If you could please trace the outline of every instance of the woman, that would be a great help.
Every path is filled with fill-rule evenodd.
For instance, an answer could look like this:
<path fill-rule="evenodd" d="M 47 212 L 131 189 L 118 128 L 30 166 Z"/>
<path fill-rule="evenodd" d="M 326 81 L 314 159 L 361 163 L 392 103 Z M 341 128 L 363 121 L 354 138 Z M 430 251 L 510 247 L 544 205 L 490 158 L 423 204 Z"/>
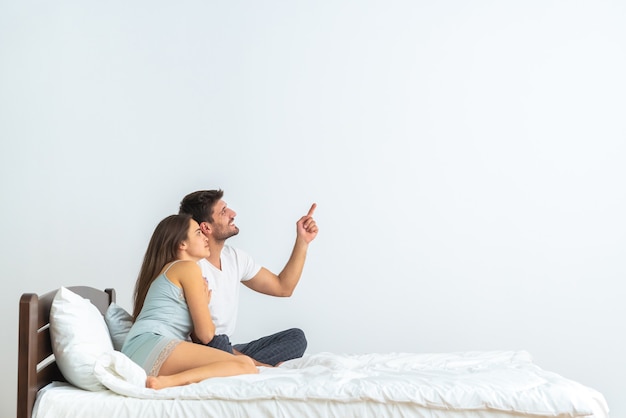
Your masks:
<path fill-rule="evenodd" d="M 156 389 L 193 383 L 212 377 L 257 373 L 253 360 L 246 356 L 237 356 L 203 345 L 190 342 L 188 336 L 206 345 L 213 337 L 215 329 L 209 310 L 210 293 L 197 261 L 210 255 L 208 240 L 202 233 L 198 224 L 190 215 L 182 214 L 167 217 L 158 224 L 149 243 L 137 281 L 135 291 L 134 322 L 121 351 L 143 368 L 147 374 L 146 387 Z"/>

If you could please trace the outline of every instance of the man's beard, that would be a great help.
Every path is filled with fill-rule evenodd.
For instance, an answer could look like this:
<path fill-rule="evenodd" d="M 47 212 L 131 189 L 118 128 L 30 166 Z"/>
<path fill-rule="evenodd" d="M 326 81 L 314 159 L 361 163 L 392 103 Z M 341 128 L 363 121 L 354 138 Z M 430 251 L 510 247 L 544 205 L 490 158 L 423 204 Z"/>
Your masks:
<path fill-rule="evenodd" d="M 224 241 L 229 238 L 238 234 L 239 232 L 239 228 L 235 226 L 234 229 L 220 229 L 213 231 L 212 235 L 215 240 L 220 241 Z"/>

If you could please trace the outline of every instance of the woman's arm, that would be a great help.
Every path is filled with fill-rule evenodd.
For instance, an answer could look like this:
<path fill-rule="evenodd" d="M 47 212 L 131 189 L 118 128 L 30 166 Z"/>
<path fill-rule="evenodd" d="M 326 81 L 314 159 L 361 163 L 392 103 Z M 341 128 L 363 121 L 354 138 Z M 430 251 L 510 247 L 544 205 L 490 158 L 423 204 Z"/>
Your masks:
<path fill-rule="evenodd" d="M 193 334 L 199 342 L 206 344 L 212 340 L 215 334 L 215 326 L 211 317 L 209 308 L 210 294 L 206 280 L 202 276 L 201 269 L 194 261 L 183 261 L 175 264 L 168 272 L 168 278 L 175 284 L 179 284 L 183 291 L 191 316 L 193 324 Z"/>

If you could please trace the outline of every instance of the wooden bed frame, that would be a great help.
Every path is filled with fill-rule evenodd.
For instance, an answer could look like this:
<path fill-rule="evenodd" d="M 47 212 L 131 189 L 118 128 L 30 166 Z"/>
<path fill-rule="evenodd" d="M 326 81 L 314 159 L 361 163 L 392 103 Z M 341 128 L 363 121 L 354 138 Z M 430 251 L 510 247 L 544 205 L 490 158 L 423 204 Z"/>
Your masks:
<path fill-rule="evenodd" d="M 50 309 L 57 289 L 40 296 L 32 293 L 26 293 L 21 296 L 19 304 L 18 386 L 17 391 L 17 418 L 31 418 L 33 408 L 38 390 L 52 381 L 65 381 L 54 360 L 49 329 Z M 104 314 L 108 306 L 115 301 L 115 290 L 109 287 L 103 291 L 91 287 L 81 286 L 75 286 L 68 289 L 84 298 L 89 300 Z"/>

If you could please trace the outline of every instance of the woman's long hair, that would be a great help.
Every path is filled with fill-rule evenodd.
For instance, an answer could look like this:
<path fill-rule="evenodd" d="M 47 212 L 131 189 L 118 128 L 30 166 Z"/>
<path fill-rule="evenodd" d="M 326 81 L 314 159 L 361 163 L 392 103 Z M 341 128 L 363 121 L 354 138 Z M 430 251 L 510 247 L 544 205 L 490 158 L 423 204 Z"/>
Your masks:
<path fill-rule="evenodd" d="M 162 220 L 155 229 L 147 248 L 135 287 L 134 302 L 133 319 L 137 318 L 143 306 L 148 290 L 165 265 L 177 259 L 179 247 L 182 242 L 188 239 L 188 232 L 191 215 L 187 214 L 179 214 L 177 215 L 171 215 Z"/>

